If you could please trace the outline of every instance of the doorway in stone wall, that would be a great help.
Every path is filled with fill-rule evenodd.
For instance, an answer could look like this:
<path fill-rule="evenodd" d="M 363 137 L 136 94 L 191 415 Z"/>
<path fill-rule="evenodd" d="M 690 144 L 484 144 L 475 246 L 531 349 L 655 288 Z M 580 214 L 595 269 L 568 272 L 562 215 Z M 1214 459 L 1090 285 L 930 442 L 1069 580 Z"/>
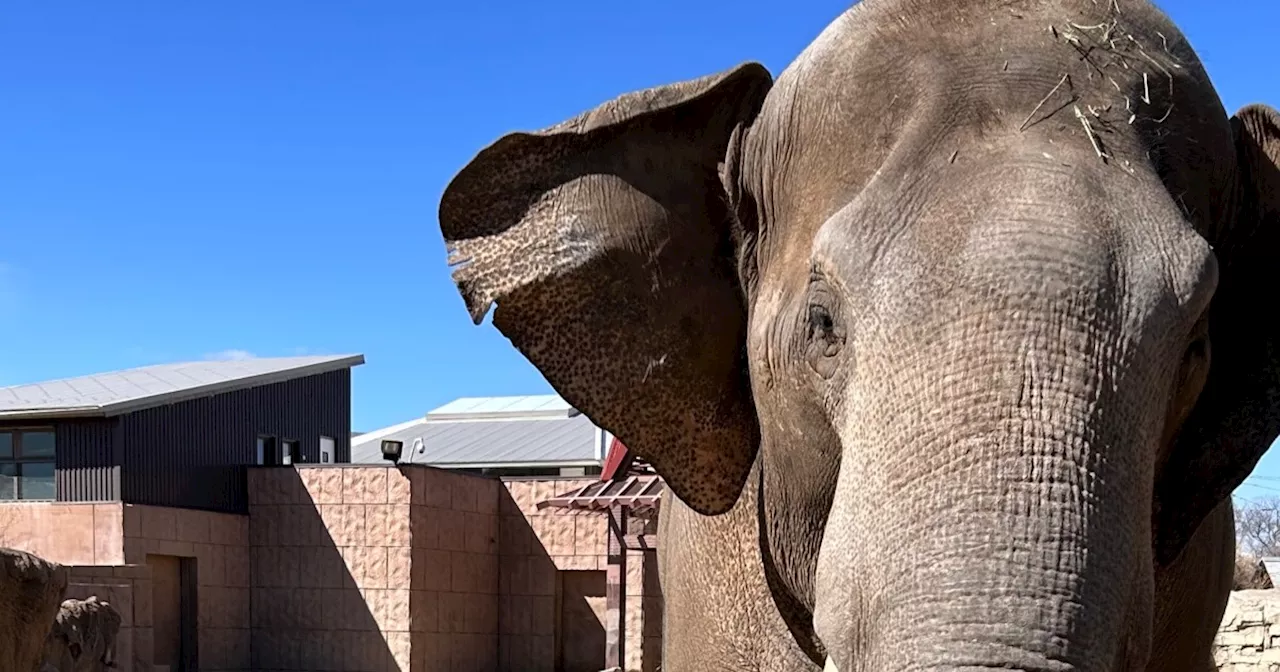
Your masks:
<path fill-rule="evenodd" d="M 197 657 L 197 592 L 196 559 L 173 556 L 148 554 L 145 559 L 152 576 L 153 644 L 153 663 L 157 672 L 194 672 L 199 669 Z"/>
<path fill-rule="evenodd" d="M 605 647 L 606 571 L 593 570 L 589 571 L 558 571 L 557 591 L 559 621 L 556 628 L 557 638 L 557 671 L 562 672 L 597 672 L 604 667 Z"/>

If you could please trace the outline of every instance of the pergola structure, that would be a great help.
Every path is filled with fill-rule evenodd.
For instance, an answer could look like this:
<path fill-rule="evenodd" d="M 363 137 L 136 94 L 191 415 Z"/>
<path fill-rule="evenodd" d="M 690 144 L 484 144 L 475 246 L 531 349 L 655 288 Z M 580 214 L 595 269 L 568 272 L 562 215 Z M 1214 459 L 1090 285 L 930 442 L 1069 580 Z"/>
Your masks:
<path fill-rule="evenodd" d="M 606 457 L 600 480 L 537 503 L 538 510 L 550 507 L 563 509 L 608 512 L 608 540 L 606 580 L 606 645 L 605 668 L 625 667 L 627 550 L 656 550 L 656 535 L 629 531 L 631 514 L 656 515 L 665 486 L 664 480 L 639 460 L 615 437 Z"/>

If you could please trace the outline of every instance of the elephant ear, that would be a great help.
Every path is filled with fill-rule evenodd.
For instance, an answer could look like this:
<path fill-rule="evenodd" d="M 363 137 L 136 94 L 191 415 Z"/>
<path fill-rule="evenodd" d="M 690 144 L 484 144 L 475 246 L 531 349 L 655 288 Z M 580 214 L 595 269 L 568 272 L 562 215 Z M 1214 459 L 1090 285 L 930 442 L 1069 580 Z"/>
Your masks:
<path fill-rule="evenodd" d="M 730 214 L 720 172 L 730 140 L 754 119 L 773 81 L 762 65 L 748 63 L 718 74 L 627 94 L 538 133 L 510 133 L 483 150 L 455 176 L 442 197 L 438 216 L 454 270 L 454 280 L 477 325 L 496 302 L 492 323 L 536 366 L 563 398 L 655 466 L 676 495 L 701 514 L 725 512 L 736 500 L 757 450 L 759 430 L 751 397 L 745 357 L 746 310 L 737 275 Z"/>
<path fill-rule="evenodd" d="M 1231 119 L 1237 157 L 1237 175 L 1234 216 L 1227 218 L 1225 228 L 1211 236 L 1219 264 L 1219 283 L 1209 311 L 1209 339 L 1212 349 L 1209 374 L 1199 398 L 1184 426 L 1157 483 L 1155 527 L 1157 562 L 1165 566 L 1174 560 L 1203 520 L 1245 480 L 1280 431 L 1280 286 L 1276 274 L 1280 266 L 1280 114 L 1270 107 L 1255 105 L 1243 108 Z"/>

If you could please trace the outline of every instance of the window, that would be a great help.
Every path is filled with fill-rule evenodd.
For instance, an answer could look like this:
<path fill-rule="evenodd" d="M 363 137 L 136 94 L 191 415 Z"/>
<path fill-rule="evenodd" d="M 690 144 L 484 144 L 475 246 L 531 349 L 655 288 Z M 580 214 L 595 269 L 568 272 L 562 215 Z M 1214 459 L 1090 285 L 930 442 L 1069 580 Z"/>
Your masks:
<path fill-rule="evenodd" d="M 278 440 L 275 436 L 259 435 L 256 441 L 256 464 L 263 466 L 288 466 L 301 461 L 301 454 L 298 441 L 290 439 Z"/>
<path fill-rule="evenodd" d="M 0 430 L 0 500 L 52 500 L 56 498 L 55 472 L 55 434 L 50 430 Z"/>
<path fill-rule="evenodd" d="M 257 441 L 256 450 L 257 464 L 265 466 L 279 466 L 280 460 L 275 437 L 269 436 L 258 436 Z"/>
<path fill-rule="evenodd" d="M 335 452 L 335 440 L 331 437 L 325 436 L 321 436 L 319 440 L 320 446 L 320 463 L 325 464 L 329 464 L 333 463 L 333 459 Z"/>

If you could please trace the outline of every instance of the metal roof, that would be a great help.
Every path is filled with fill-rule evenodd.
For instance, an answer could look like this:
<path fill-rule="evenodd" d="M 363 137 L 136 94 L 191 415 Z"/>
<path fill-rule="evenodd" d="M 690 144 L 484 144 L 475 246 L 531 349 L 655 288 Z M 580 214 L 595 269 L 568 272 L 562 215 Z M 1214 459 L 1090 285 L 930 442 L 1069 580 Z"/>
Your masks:
<path fill-rule="evenodd" d="M 641 511 L 659 508 L 665 483 L 659 475 L 636 475 L 613 481 L 597 481 L 549 499 L 537 502 L 536 506 L 539 510 L 550 507 L 584 510 L 607 510 L 615 506 L 625 506 L 634 511 Z"/>
<path fill-rule="evenodd" d="M 398 440 L 404 442 L 401 462 L 454 468 L 582 466 L 599 466 L 610 438 L 586 417 L 555 396 L 530 397 L 464 398 L 445 405 L 420 418 L 366 433 L 352 439 L 351 461 L 355 463 L 382 463 L 381 440 Z"/>
<path fill-rule="evenodd" d="M 503 417 L 531 419 L 537 417 L 569 418 L 580 413 L 557 395 L 526 395 L 524 396 L 490 397 L 466 397 L 457 399 L 427 413 L 427 418 L 431 420 L 492 419 Z"/>
<path fill-rule="evenodd" d="M 1272 578 L 1273 582 L 1280 580 L 1280 557 L 1266 556 L 1259 559 L 1260 564 L 1262 564 L 1268 575 Z"/>
<path fill-rule="evenodd" d="M 188 362 L 156 365 L 105 373 L 0 388 L 0 419 L 34 419 L 56 417 L 110 416 L 223 392 L 269 384 L 356 366 L 364 363 L 363 354 L 329 356 L 312 356 Z"/>

